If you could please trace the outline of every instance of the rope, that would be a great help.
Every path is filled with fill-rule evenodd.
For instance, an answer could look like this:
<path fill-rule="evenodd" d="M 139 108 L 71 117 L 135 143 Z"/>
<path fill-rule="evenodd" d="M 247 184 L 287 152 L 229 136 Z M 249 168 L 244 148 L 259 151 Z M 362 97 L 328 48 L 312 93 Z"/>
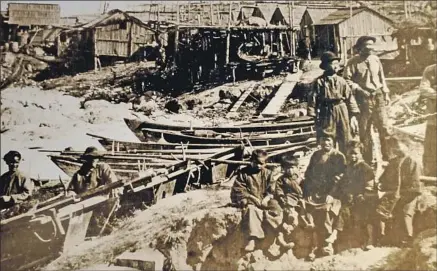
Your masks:
<path fill-rule="evenodd" d="M 52 223 L 53 229 L 54 229 L 53 238 L 49 239 L 43 239 L 39 234 L 34 231 L 33 232 L 34 234 L 37 238 L 38 239 L 42 242 L 45 243 L 51 242 L 57 235 L 57 228 L 55 223 L 52 217 L 50 217 L 50 219 Z"/>

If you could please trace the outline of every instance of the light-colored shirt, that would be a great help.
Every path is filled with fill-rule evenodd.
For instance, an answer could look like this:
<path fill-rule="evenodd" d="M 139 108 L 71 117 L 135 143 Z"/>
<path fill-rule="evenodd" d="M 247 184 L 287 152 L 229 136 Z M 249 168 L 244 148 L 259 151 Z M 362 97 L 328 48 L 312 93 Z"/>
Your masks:
<path fill-rule="evenodd" d="M 362 89 L 372 93 L 380 89 L 385 93 L 390 92 L 386 84 L 382 65 L 378 57 L 374 55 L 370 55 L 365 58 L 359 55 L 358 55 L 351 58 L 348 62 L 344 70 L 344 74 L 343 76 L 351 87 L 354 92 L 359 91 Z"/>
<path fill-rule="evenodd" d="M 88 171 L 83 166 L 74 174 L 69 186 L 68 190 L 72 190 L 77 194 L 83 193 L 90 189 L 91 189 L 111 183 L 117 182 L 117 178 L 116 176 L 108 164 L 103 163 L 97 165 L 97 167 Z"/>

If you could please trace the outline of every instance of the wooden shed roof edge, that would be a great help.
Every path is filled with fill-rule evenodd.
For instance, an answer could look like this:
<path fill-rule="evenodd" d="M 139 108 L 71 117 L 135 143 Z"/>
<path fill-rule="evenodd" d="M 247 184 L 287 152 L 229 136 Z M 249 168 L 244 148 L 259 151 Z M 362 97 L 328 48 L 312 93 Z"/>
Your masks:
<path fill-rule="evenodd" d="M 345 21 L 350 18 L 350 16 L 348 12 L 345 16 L 338 16 L 342 18 L 335 19 L 331 19 L 330 21 L 330 16 L 332 17 L 341 12 L 342 13 L 349 10 L 349 8 L 341 8 L 331 13 L 325 17 L 321 19 L 316 23 L 313 24 L 316 25 L 322 25 L 339 24 Z M 394 22 L 389 18 L 383 15 L 379 12 L 371 8 L 362 6 L 363 7 L 356 7 L 352 8 L 353 12 L 353 16 L 354 16 L 364 11 L 368 11 L 378 16 L 387 21 L 392 25 L 394 25 Z"/>
<path fill-rule="evenodd" d="M 118 9 L 114 9 L 96 19 L 86 23 L 79 25 L 75 27 L 74 26 L 75 30 L 89 29 L 97 26 L 98 24 L 114 15 L 119 13 L 123 14 L 127 18 L 134 21 L 138 24 L 152 31 L 156 31 L 157 30 L 153 29 L 147 24 L 141 20 L 136 17 L 129 14 L 128 13 Z"/>

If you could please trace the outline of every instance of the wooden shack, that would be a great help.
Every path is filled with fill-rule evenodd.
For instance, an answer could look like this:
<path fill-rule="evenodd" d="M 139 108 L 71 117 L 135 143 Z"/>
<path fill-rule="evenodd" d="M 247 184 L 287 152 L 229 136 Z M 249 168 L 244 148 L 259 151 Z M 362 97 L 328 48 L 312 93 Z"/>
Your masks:
<path fill-rule="evenodd" d="M 26 32 L 34 32 L 39 29 L 47 28 L 53 26 L 58 26 L 60 23 L 60 6 L 56 4 L 23 3 L 9 3 L 7 13 L 2 15 L 2 41 L 20 41 L 19 32 L 23 31 Z M 26 41 L 22 41 L 22 43 L 26 43 Z"/>
<path fill-rule="evenodd" d="M 40 26 L 59 25 L 60 21 L 60 6 L 56 4 L 50 4 L 28 3 L 8 3 L 8 25 L 33 26 L 31 25 Z"/>
<path fill-rule="evenodd" d="M 96 19 L 84 24 L 77 26 L 71 30 L 65 32 L 59 39 L 59 43 L 62 50 L 71 49 L 71 46 L 64 46 L 65 42 L 70 43 L 75 46 L 77 51 L 81 52 L 87 63 L 87 68 L 93 68 L 90 63 L 94 63 L 94 58 L 97 57 L 104 63 L 111 63 L 116 60 L 125 60 L 143 56 L 146 47 L 156 46 L 157 39 L 157 35 L 155 30 L 145 23 L 137 18 L 119 10 L 113 10 Z"/>
<path fill-rule="evenodd" d="M 330 50 L 341 55 L 345 60 L 354 54 L 353 50 L 353 46 L 359 37 L 365 35 L 374 36 L 377 40 L 376 44 L 379 50 L 395 50 L 398 46 L 391 36 L 395 29 L 393 21 L 374 10 L 367 7 L 351 7 L 353 8 L 317 9 L 307 9 L 304 14 L 301 21 L 301 27 L 309 36 L 314 45 L 313 49 L 317 50 L 319 56 L 323 51 Z"/>

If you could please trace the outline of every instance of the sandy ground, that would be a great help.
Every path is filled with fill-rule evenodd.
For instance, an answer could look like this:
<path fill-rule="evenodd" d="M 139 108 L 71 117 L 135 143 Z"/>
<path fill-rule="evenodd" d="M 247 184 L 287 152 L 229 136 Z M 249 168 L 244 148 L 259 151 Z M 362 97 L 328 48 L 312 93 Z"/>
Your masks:
<path fill-rule="evenodd" d="M 219 190 L 199 190 L 177 195 L 163 200 L 152 206 L 147 210 L 137 213 L 135 217 L 128 219 L 122 227 L 108 236 L 88 242 L 84 242 L 73 250 L 63 255 L 45 268 L 45 270 L 68 270 L 87 269 L 93 266 L 107 266 L 120 254 L 125 251 L 133 251 L 148 247 L 163 246 L 163 241 L 176 249 L 171 255 L 177 270 L 193 270 L 193 263 L 197 258 L 189 258 L 188 251 L 194 252 L 196 239 L 203 240 L 199 245 L 208 251 L 209 242 L 213 239 L 212 243 L 215 248 L 223 244 L 226 234 L 232 234 L 233 224 L 238 223 L 239 219 L 238 210 L 231 208 L 222 208 L 230 201 L 229 194 L 229 188 L 223 188 Z M 433 261 L 432 242 L 428 235 L 427 239 L 421 238 L 414 251 L 390 247 L 377 248 L 366 252 L 360 249 L 350 249 L 333 256 L 320 258 L 313 262 L 308 262 L 286 254 L 276 260 L 271 261 L 266 258 L 261 251 L 254 252 L 252 256 L 258 259 L 252 266 L 256 270 L 390 270 L 396 265 L 399 269 L 399 260 L 404 255 L 417 255 L 408 260 L 403 258 L 405 264 L 409 261 L 409 266 L 414 266 L 418 254 L 426 260 Z M 220 252 L 215 251 L 214 254 L 217 259 L 214 266 L 221 266 L 225 271 L 226 259 L 218 256 Z M 234 239 L 234 247 L 227 247 L 231 252 L 239 250 L 240 240 Z M 207 269 L 208 260 L 205 260 L 202 270 Z"/>

